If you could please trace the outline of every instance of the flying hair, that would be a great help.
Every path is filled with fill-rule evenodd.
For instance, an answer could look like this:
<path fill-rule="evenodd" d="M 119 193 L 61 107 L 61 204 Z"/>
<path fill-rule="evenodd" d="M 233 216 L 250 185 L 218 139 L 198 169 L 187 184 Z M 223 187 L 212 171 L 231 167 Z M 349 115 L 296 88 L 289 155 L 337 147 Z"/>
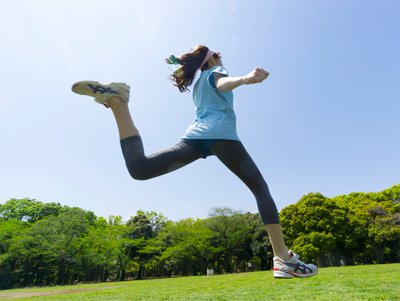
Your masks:
<path fill-rule="evenodd" d="M 167 77 L 176 84 L 172 85 L 177 87 L 181 93 L 186 92 L 191 92 L 188 88 L 193 82 L 197 70 L 200 67 L 206 57 L 209 48 L 203 45 L 199 45 L 192 49 L 188 52 L 184 54 L 180 57 L 176 57 L 173 55 L 164 60 L 169 64 L 181 65 L 172 73 Z M 203 71 L 208 69 L 208 59 L 200 70 Z M 213 54 L 214 58 L 219 58 L 219 52 Z"/>

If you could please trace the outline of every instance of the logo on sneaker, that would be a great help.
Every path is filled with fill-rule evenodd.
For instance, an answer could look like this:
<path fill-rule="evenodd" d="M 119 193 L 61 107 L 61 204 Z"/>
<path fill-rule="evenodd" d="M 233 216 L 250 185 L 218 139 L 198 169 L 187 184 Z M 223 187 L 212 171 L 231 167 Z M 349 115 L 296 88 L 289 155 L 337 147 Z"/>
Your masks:
<path fill-rule="evenodd" d="M 119 95 L 120 94 L 115 91 L 113 91 L 111 87 L 109 88 L 105 88 L 99 85 L 98 84 L 95 88 L 93 85 L 89 84 L 87 85 L 93 90 L 93 94 L 94 93 L 100 92 L 98 93 L 102 94 L 106 93 L 111 94 L 115 94 Z"/>
<path fill-rule="evenodd" d="M 307 273 L 307 268 L 311 273 L 313 272 L 312 269 L 308 267 L 304 264 L 299 262 L 297 264 L 287 263 L 286 261 L 285 265 L 289 266 L 294 268 L 294 272 L 301 271 L 303 273 Z"/>

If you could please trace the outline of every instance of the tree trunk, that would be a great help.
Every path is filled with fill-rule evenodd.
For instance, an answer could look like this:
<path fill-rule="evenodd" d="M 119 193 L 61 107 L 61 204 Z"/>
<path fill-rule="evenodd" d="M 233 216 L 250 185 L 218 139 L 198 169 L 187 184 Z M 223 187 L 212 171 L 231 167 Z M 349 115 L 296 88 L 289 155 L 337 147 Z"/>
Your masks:
<path fill-rule="evenodd" d="M 188 274 L 188 269 L 186 264 L 183 264 L 181 268 L 182 274 L 182 276 L 187 276 Z"/>
<path fill-rule="evenodd" d="M 266 262 L 266 268 L 267 270 L 271 270 L 273 267 L 273 259 L 272 258 Z"/>
<path fill-rule="evenodd" d="M 387 242 L 385 242 L 381 244 L 375 244 L 374 249 L 375 255 L 376 253 L 376 258 L 378 262 L 378 264 L 383 264 L 385 261 L 385 256 L 384 252 Z"/>
<path fill-rule="evenodd" d="M 319 254 L 317 260 L 319 268 L 320 267 L 328 267 L 328 264 L 327 259 L 325 255 L 326 254 Z"/>
<path fill-rule="evenodd" d="M 346 252 L 343 254 L 344 258 L 345 265 L 355 265 L 355 262 L 352 254 L 347 252 Z"/>
<path fill-rule="evenodd" d="M 121 281 L 125 281 L 125 268 L 122 267 L 121 270 L 120 276 L 119 280 Z"/>
<path fill-rule="evenodd" d="M 103 282 L 107 281 L 107 280 L 109 276 L 108 268 L 106 268 L 104 273 L 103 276 L 102 280 Z"/>
<path fill-rule="evenodd" d="M 62 285 L 63 280 L 65 267 L 62 264 L 59 268 L 57 278 L 56 284 L 60 285 L 61 283 Z"/>
<path fill-rule="evenodd" d="M 339 250 L 335 249 L 332 253 L 331 251 L 332 263 L 332 265 L 338 267 L 340 266 L 340 259 Z"/>
<path fill-rule="evenodd" d="M 143 279 L 142 275 L 143 267 L 144 266 L 140 265 L 138 273 L 136 279 L 138 280 Z"/>
<path fill-rule="evenodd" d="M 193 267 L 193 276 L 198 276 L 198 272 L 196 266 L 195 265 L 191 266 Z"/>
<path fill-rule="evenodd" d="M 38 286 L 42 286 L 42 283 L 44 278 L 44 274 L 43 273 L 41 274 L 37 277 L 37 284 Z"/>
<path fill-rule="evenodd" d="M 229 258 L 231 257 L 229 256 L 225 256 L 224 259 L 224 266 L 225 272 L 229 273 L 233 272 L 232 271 Z"/>
<path fill-rule="evenodd" d="M 202 275 L 207 275 L 207 265 L 206 260 L 199 259 L 199 267 Z"/>
<path fill-rule="evenodd" d="M 217 272 L 218 274 L 222 274 L 221 264 L 220 260 L 217 260 Z"/>
<path fill-rule="evenodd" d="M 71 273 L 71 271 L 70 266 L 68 266 L 67 271 L 65 275 L 63 283 L 67 283 L 66 284 L 70 283 Z"/>
<path fill-rule="evenodd" d="M 104 272 L 104 268 L 102 266 L 100 269 L 99 278 L 98 276 L 98 281 L 102 281 Z"/>
<path fill-rule="evenodd" d="M 376 246 L 375 248 L 374 246 L 374 252 L 375 250 L 376 257 L 378 264 L 383 264 L 385 259 L 385 255 L 383 251 L 382 253 L 380 246 Z"/>
<path fill-rule="evenodd" d="M 266 270 L 266 261 L 262 256 L 260 259 L 260 262 L 261 260 L 260 265 L 261 265 L 260 270 Z"/>

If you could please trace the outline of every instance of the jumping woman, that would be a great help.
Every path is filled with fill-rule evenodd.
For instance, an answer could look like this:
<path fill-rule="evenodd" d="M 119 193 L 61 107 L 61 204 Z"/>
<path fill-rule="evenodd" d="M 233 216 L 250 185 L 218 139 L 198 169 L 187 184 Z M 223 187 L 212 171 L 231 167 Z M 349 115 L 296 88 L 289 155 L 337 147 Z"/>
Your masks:
<path fill-rule="evenodd" d="M 141 137 L 131 118 L 128 106 L 130 87 L 123 83 L 102 84 L 94 81 L 83 81 L 75 83 L 72 87 L 73 92 L 94 97 L 96 102 L 104 105 L 112 110 L 118 127 L 122 151 L 128 170 L 133 179 L 146 180 L 171 172 L 199 159 L 214 155 L 228 168 L 243 181 L 255 196 L 257 203 L 261 220 L 267 231 L 273 248 L 274 256 L 274 278 L 308 277 L 316 275 L 319 271 L 314 264 L 305 264 L 299 260 L 297 255 L 291 251 L 287 251 L 281 228 L 277 209 L 266 182 L 241 142 L 236 131 L 236 118 L 233 108 L 233 94 L 232 90 L 242 85 L 261 83 L 268 77 L 269 73 L 261 68 L 257 68 L 245 76 L 239 77 L 229 77 L 228 72 L 223 66 L 219 52 L 214 52 L 204 46 L 198 46 L 191 51 L 177 58 L 172 55 L 165 61 L 169 64 L 175 64 L 178 68 L 169 77 L 180 92 L 186 92 L 193 81 L 198 68 L 201 72 L 200 76 L 193 88 L 193 99 L 196 109 L 196 118 L 188 128 L 180 142 L 169 148 L 145 156 Z"/>

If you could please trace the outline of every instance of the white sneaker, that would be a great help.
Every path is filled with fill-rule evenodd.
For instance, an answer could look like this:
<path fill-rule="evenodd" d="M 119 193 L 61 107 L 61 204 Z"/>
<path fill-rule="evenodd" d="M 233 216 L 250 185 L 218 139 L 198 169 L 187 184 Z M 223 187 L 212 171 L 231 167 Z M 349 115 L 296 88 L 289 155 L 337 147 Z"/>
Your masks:
<path fill-rule="evenodd" d="M 129 102 L 129 96 L 130 86 L 124 83 L 118 83 L 102 84 L 98 82 L 92 81 L 81 81 L 74 84 L 71 88 L 73 92 L 81 95 L 85 95 L 89 96 L 94 97 L 96 102 L 104 105 L 109 109 L 108 100 L 112 97 L 117 96 L 127 103 Z"/>
<path fill-rule="evenodd" d="M 315 265 L 311 264 L 305 264 L 299 260 L 299 256 L 292 251 L 290 249 L 288 252 L 290 257 L 290 261 L 284 261 L 278 257 L 273 257 L 274 265 L 274 278 L 290 278 L 297 277 L 304 278 L 314 276 L 318 273 L 318 269 Z"/>

